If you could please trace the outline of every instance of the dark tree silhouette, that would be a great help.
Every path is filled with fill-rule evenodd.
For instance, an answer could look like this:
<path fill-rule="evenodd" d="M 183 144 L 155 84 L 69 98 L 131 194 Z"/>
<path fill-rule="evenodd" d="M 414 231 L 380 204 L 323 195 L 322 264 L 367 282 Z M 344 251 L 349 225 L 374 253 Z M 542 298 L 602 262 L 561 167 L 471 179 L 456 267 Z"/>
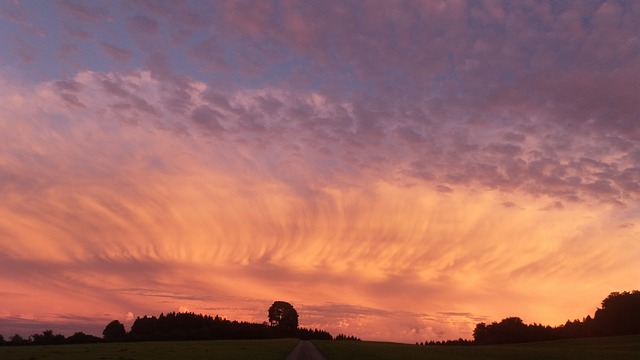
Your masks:
<path fill-rule="evenodd" d="M 277 326 L 271 326 L 267 323 L 256 323 L 232 321 L 216 316 L 188 313 L 174 313 L 162 314 L 158 317 L 152 316 L 138 317 L 133 324 L 126 340 L 135 341 L 187 340 L 239 339 L 264 339 L 288 337 L 297 337 L 303 339 L 321 339 L 332 340 L 332 335 L 322 330 L 300 328 L 286 331 Z"/>
<path fill-rule="evenodd" d="M 73 335 L 66 338 L 65 342 L 69 344 L 84 344 L 101 342 L 103 340 L 100 338 L 92 335 L 88 335 L 83 332 L 75 332 Z"/>
<path fill-rule="evenodd" d="M 143 339 L 147 337 L 150 337 L 156 333 L 160 333 L 161 331 L 158 325 L 158 320 L 155 316 L 149 317 L 145 316 L 142 318 L 138 317 L 135 321 L 131 327 L 130 336 L 136 338 Z M 182 330 L 177 326 L 175 326 L 175 332 Z"/>
<path fill-rule="evenodd" d="M 258 323 L 232 321 L 216 316 L 188 313 L 176 313 L 160 314 L 160 317 L 150 316 L 138 317 L 131 326 L 131 331 L 127 333 L 123 324 L 116 320 L 111 321 L 103 330 L 103 338 L 78 332 L 67 338 L 59 334 L 54 335 L 52 330 L 47 330 L 40 334 L 35 334 L 24 340 L 18 333 L 6 341 L 0 334 L 0 345 L 42 345 L 94 343 L 106 341 L 154 341 L 177 340 L 206 340 L 229 339 L 270 339 L 288 337 L 295 337 L 306 340 L 333 340 L 332 335 L 324 330 L 302 328 L 298 328 L 298 314 L 291 304 L 284 302 L 275 302 L 269 310 L 273 316 L 270 326 L 268 322 Z"/>
<path fill-rule="evenodd" d="M 473 335 L 474 341 L 480 344 L 483 344 L 490 343 L 490 334 L 486 324 L 483 322 L 477 324 L 473 331 Z"/>
<path fill-rule="evenodd" d="M 524 324 L 521 319 L 515 317 L 503 319 L 500 323 L 494 322 L 488 325 L 484 323 L 477 324 L 473 332 L 474 344 L 493 344 L 523 342 L 542 341 L 558 339 L 581 338 L 595 336 L 608 336 L 640 334 L 640 292 L 635 290 L 630 292 L 614 292 L 602 301 L 602 308 L 597 309 L 594 317 L 588 316 L 581 320 L 567 320 L 565 324 L 553 328 L 539 324 Z"/>
<path fill-rule="evenodd" d="M 602 301 L 602 308 L 596 311 L 594 321 L 599 335 L 622 335 L 640 333 L 640 291 L 635 291 L 629 292 L 614 292 Z"/>
<path fill-rule="evenodd" d="M 482 323 L 477 324 L 473 332 L 473 335 L 476 342 L 480 344 L 505 343 L 511 343 L 526 342 L 528 339 L 528 327 L 519 317 L 510 317 L 504 319 L 499 323 L 494 322 L 489 325 Z"/>
<path fill-rule="evenodd" d="M 24 345 L 28 344 L 28 340 L 24 339 L 21 335 L 17 334 L 14 334 L 10 339 L 9 345 Z"/>
<path fill-rule="evenodd" d="M 126 331 L 124 325 L 117 320 L 114 320 L 108 324 L 103 331 L 103 336 L 106 341 L 120 341 L 124 339 L 126 335 Z"/>
<path fill-rule="evenodd" d="M 292 331 L 298 329 L 298 313 L 290 303 L 282 301 L 275 301 L 268 310 L 268 318 L 271 325 L 279 328 L 286 331 Z"/>
<path fill-rule="evenodd" d="M 65 342 L 65 338 L 63 335 L 59 334 L 54 335 L 52 330 L 47 330 L 40 334 L 33 334 L 31 337 L 31 342 L 35 345 L 47 345 L 62 344 Z"/>
<path fill-rule="evenodd" d="M 509 343 L 516 343 L 525 342 L 527 338 L 527 325 L 518 317 L 510 317 L 502 320 L 499 324 L 499 331 L 502 337 Z"/>
<path fill-rule="evenodd" d="M 296 332 L 297 333 L 297 337 L 303 340 L 333 340 L 333 336 L 329 333 L 323 330 L 313 329 L 314 330 L 303 328 L 298 328 Z"/>
<path fill-rule="evenodd" d="M 335 340 L 346 340 L 357 341 L 361 341 L 361 339 L 355 336 L 348 336 L 344 334 L 338 334 L 335 338 Z"/>

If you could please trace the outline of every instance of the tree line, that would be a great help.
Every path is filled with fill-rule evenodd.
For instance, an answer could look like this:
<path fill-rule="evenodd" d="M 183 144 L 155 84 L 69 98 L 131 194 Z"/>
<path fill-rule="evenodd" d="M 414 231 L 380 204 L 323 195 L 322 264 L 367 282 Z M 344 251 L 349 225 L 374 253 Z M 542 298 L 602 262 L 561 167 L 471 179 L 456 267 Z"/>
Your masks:
<path fill-rule="evenodd" d="M 259 323 L 232 321 L 218 316 L 213 316 L 191 313 L 173 313 L 161 314 L 157 317 L 151 316 L 138 317 L 134 322 L 129 333 L 125 332 L 117 323 L 104 331 L 104 339 L 111 341 L 153 341 L 176 340 L 211 340 L 234 339 L 265 339 L 294 337 L 304 339 L 333 339 L 330 333 L 322 330 L 291 327 L 284 325 L 272 325 L 268 323 Z M 118 331 L 109 330 L 118 326 Z"/>
<path fill-rule="evenodd" d="M 291 304 L 281 301 L 276 301 L 270 307 L 268 313 L 268 322 L 258 323 L 233 321 L 217 316 L 189 313 L 181 313 L 173 312 L 157 316 L 149 316 L 137 317 L 128 333 L 121 321 L 115 320 L 111 321 L 104 329 L 102 338 L 78 332 L 67 338 L 60 334 L 55 334 L 50 330 L 24 338 L 18 334 L 14 335 L 7 342 L 0 334 L 0 345 L 45 345 L 68 344 L 122 341 L 165 341 L 198 340 L 243 339 L 267 339 L 292 337 L 307 340 L 333 340 L 333 336 L 328 332 L 323 330 L 302 328 L 298 326 L 298 313 Z"/>
<path fill-rule="evenodd" d="M 342 340 L 357 341 L 361 341 L 361 339 L 355 336 L 350 336 L 343 334 L 338 334 L 335 338 L 334 340 Z"/>
<path fill-rule="evenodd" d="M 276 301 L 270 307 L 268 313 L 268 322 L 258 323 L 232 321 L 221 317 L 191 313 L 171 313 L 136 318 L 128 333 L 121 322 L 114 320 L 105 327 L 102 338 L 80 332 L 68 337 L 54 333 L 50 330 L 24 338 L 18 334 L 6 339 L 0 334 L 0 345 L 46 345 L 91 343 L 107 341 L 145 341 L 243 339 L 267 339 L 291 337 L 303 339 L 333 340 L 333 336 L 324 330 L 300 328 L 298 324 L 298 314 L 291 304 L 281 301 Z M 473 340 L 464 339 L 418 343 L 422 345 L 474 345 L 516 343 L 590 337 L 640 334 L 640 291 L 635 290 L 630 292 L 613 292 L 603 300 L 592 318 L 590 315 L 580 320 L 568 320 L 565 324 L 554 327 L 540 324 L 525 324 L 520 317 L 509 317 L 497 322 L 477 324 L 473 332 Z M 355 337 L 339 334 L 334 340 L 361 340 Z"/>
<path fill-rule="evenodd" d="M 601 308 L 597 309 L 593 318 L 589 315 L 581 320 L 569 320 L 564 324 L 555 327 L 539 324 L 526 324 L 520 317 L 509 317 L 497 322 L 487 324 L 483 322 L 477 324 L 473 332 L 473 341 L 461 339 L 438 342 L 426 342 L 421 344 L 430 345 L 473 345 L 519 343 L 578 338 L 640 334 L 640 292 L 636 290 L 629 292 L 612 292 L 601 303 Z"/>
<path fill-rule="evenodd" d="M 34 334 L 26 338 L 25 338 L 18 334 L 16 334 L 7 339 L 0 335 L 0 345 L 18 346 L 23 345 L 50 345 L 73 344 L 82 344 L 102 342 L 103 339 L 95 336 L 86 334 L 83 332 L 77 332 L 67 338 L 61 334 L 54 334 L 52 330 L 46 330 L 39 334 Z"/>

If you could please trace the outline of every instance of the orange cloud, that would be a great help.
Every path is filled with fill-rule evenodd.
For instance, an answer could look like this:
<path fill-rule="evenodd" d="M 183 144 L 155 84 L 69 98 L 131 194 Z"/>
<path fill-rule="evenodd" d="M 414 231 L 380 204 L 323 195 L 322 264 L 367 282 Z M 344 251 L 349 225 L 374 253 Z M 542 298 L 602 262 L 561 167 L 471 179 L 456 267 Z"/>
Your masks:
<path fill-rule="evenodd" d="M 188 309 L 244 320 L 263 321 L 269 304 L 275 300 L 291 301 L 301 313 L 301 325 L 354 334 L 366 339 L 410 342 L 470 336 L 476 322 L 520 315 L 527 321 L 556 324 L 591 313 L 609 291 L 630 289 L 640 250 L 636 241 L 635 208 L 603 204 L 597 201 L 563 202 L 551 194 L 532 194 L 522 190 L 489 189 L 473 182 L 444 185 L 441 181 L 420 179 L 387 166 L 384 159 L 372 161 L 351 154 L 358 147 L 347 143 L 328 148 L 340 161 L 315 152 L 315 139 L 291 139 L 283 135 L 300 130 L 302 134 L 335 137 L 343 125 L 304 132 L 306 116 L 329 120 L 354 111 L 350 104 L 337 104 L 316 94 L 303 94 L 289 102 L 275 91 L 244 92 L 228 95 L 228 103 L 217 101 L 220 137 L 198 131 L 209 115 L 190 123 L 191 110 L 203 107 L 206 86 L 195 82 L 185 87 L 191 97 L 177 123 L 163 106 L 162 84 L 145 73 L 126 75 L 82 73 L 75 78 L 76 87 L 66 87 L 84 107 L 80 108 L 60 97 L 54 84 L 44 83 L 32 88 L 5 83 L 0 107 L 1 178 L 0 231 L 0 282 L 6 302 L 1 316 L 39 323 L 68 323 L 73 315 L 94 319 L 98 329 L 113 317 L 130 322 L 133 314 L 139 315 Z M 275 119 L 285 111 L 288 121 Z"/>

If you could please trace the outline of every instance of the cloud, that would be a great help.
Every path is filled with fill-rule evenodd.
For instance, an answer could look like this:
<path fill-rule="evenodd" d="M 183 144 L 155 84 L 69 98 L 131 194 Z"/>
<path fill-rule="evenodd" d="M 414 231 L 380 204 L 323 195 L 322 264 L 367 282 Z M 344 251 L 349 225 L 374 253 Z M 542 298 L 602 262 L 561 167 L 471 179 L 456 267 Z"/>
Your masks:
<path fill-rule="evenodd" d="M 136 15 L 127 19 L 127 26 L 129 31 L 135 35 L 150 36 L 155 36 L 158 32 L 158 22 L 154 19 L 141 15 Z"/>
<path fill-rule="evenodd" d="M 22 119 L 1 122 L 3 141 L 3 192 L 7 195 L 0 209 L 3 254 L 2 287 L 12 294 L 7 317 L 33 311 L 37 299 L 46 296 L 67 315 L 81 303 L 86 304 L 81 316 L 101 318 L 106 308 L 111 316 L 126 319 L 126 313 L 155 314 L 186 307 L 193 311 L 221 311 L 221 316 L 263 322 L 264 310 L 277 298 L 297 304 L 305 318 L 302 324 L 374 339 L 396 339 L 409 342 L 449 338 L 469 333 L 478 318 L 497 318 L 522 311 L 536 321 L 557 322 L 558 310 L 543 318 L 534 310 L 518 310 L 519 301 L 499 309 L 491 305 L 499 297 L 517 298 L 538 290 L 532 301 L 547 302 L 554 287 L 544 280 L 552 270 L 557 284 L 564 281 L 582 289 L 574 276 L 578 268 L 583 279 L 610 284 L 613 278 L 584 269 L 601 254 L 611 260 L 621 253 L 634 253 L 627 240 L 634 228 L 614 228 L 622 240 L 614 245 L 602 240 L 611 234 L 606 224 L 615 208 L 604 206 L 592 207 L 560 200 L 552 193 L 479 189 L 476 184 L 492 184 L 478 174 L 502 168 L 502 162 L 487 168 L 460 162 L 466 172 L 476 169 L 470 178 L 461 177 L 453 189 L 436 181 L 443 171 L 437 165 L 457 158 L 452 152 L 471 138 L 449 143 L 447 138 L 425 149 L 387 140 L 382 134 L 394 134 L 393 122 L 358 131 L 360 116 L 404 121 L 397 112 L 355 111 L 353 104 L 335 101 L 315 93 L 290 93 L 271 89 L 228 92 L 194 81 L 186 83 L 154 78 L 150 73 L 105 74 L 85 72 L 68 79 L 26 87 L 4 85 L 6 95 L 0 106 L 4 119 Z M 397 172 L 395 162 L 418 158 L 434 174 L 435 180 Z M 566 168 L 581 176 L 610 170 L 604 161 L 581 160 Z M 541 161 L 535 172 L 567 177 L 553 161 Z M 574 238 L 584 238 L 580 256 L 566 258 Z M 178 91 L 185 94 L 178 111 L 163 104 Z M 467 161 L 490 161 L 479 145 Z M 607 260 L 612 275 L 629 268 L 631 260 L 616 265 Z M 60 94 L 74 95 L 85 107 L 73 108 Z M 562 201 L 563 207 L 538 211 L 548 204 Z M 509 202 L 521 204 L 517 212 L 503 205 Z M 422 149 L 442 157 L 422 158 Z M 327 157 L 320 147 L 324 145 L 335 155 Z M 409 121 L 415 132 L 429 132 Z M 603 295 L 596 289 L 591 296 L 597 301 Z M 73 289 L 74 301 L 64 295 Z M 368 143 L 369 135 L 382 143 Z M 41 322 L 44 314 L 33 314 Z"/>
<path fill-rule="evenodd" d="M 441 193 L 450 193 L 454 191 L 453 189 L 445 185 L 444 185 L 438 184 L 440 185 L 436 185 L 436 191 L 437 191 Z"/>
<path fill-rule="evenodd" d="M 126 49 L 121 48 L 105 42 L 102 42 L 100 45 L 105 53 L 109 56 L 118 61 L 126 61 L 130 60 L 133 56 L 132 52 Z"/>
<path fill-rule="evenodd" d="M 515 202 L 508 201 L 506 201 L 501 204 L 506 208 L 512 208 L 517 207 L 517 204 L 513 203 Z"/>
<path fill-rule="evenodd" d="M 205 65 L 205 69 L 212 71 L 218 71 L 229 70 L 230 66 L 224 54 L 224 50 L 215 36 L 212 36 L 195 44 L 189 52 L 190 56 L 195 60 Z"/>
<path fill-rule="evenodd" d="M 555 123 L 547 123 L 550 128 L 542 132 L 532 132 L 526 137 L 517 134 L 519 124 L 509 124 L 471 134 L 474 130 L 452 118 L 445 126 L 424 121 L 435 116 L 425 109 L 414 110 L 411 117 L 404 117 L 400 110 L 378 110 L 374 107 L 364 110 L 363 104 L 335 100 L 313 92 L 293 94 L 285 91 L 270 89 L 230 92 L 210 87 L 202 83 L 170 77 L 163 80 L 155 79 L 153 73 L 142 72 L 125 75 L 85 72 L 72 79 L 56 81 L 51 91 L 57 92 L 62 100 L 72 108 L 87 106 L 100 106 L 105 114 L 113 114 L 124 122 L 135 124 L 141 122 L 178 134 L 233 135 L 230 140 L 244 142 L 255 142 L 274 149 L 271 166 L 288 164 L 300 155 L 307 163 L 319 165 L 325 162 L 328 155 L 333 157 L 325 175 L 313 179 L 319 183 L 336 180 L 356 167 L 363 169 L 361 175 L 390 180 L 399 173 L 408 174 L 418 181 L 446 182 L 458 186 L 485 186 L 506 191 L 516 190 L 535 195 L 561 196 L 564 201 L 586 201 L 597 200 L 625 203 L 638 196 L 635 184 L 636 159 L 627 155 L 636 150 L 633 142 L 614 150 L 608 146 L 612 140 L 596 134 L 574 137 L 559 148 L 553 135 Z M 502 139 L 515 140 L 518 144 L 500 142 Z M 250 151 L 257 156 L 257 147 L 249 146 Z M 96 97 L 104 99 L 98 105 Z M 294 154 L 288 149 L 298 149 Z"/>
<path fill-rule="evenodd" d="M 17 38 L 18 39 L 12 39 L 11 43 L 12 43 L 14 51 L 15 56 L 22 62 L 27 63 L 34 63 L 36 56 L 36 49 L 27 42 L 21 39 Z"/>
<path fill-rule="evenodd" d="M 106 8 L 88 5 L 88 4 L 72 0 L 62 0 L 62 1 L 55 2 L 59 9 L 68 14 L 75 19 L 90 23 L 97 23 L 109 19 L 109 12 Z"/>
<path fill-rule="evenodd" d="M 224 317 L 264 321 L 264 310 L 275 299 L 291 300 L 306 318 L 302 323 L 374 339 L 411 342 L 468 336 L 476 321 L 520 314 L 529 322 L 557 323 L 587 314 L 609 291 L 628 288 L 638 254 L 635 227 L 618 225 L 636 223 L 640 176 L 638 113 L 637 7 L 613 2 L 509 4 L 494 2 L 313 3 L 229 2 L 220 3 L 139 1 L 116 7 L 65 1 L 39 7 L 0 5 L 0 16 L 9 20 L 0 38 L 7 46 L 0 75 L 0 193 L 0 245 L 2 253 L 0 285 L 10 300 L 1 317 L 45 323 L 69 321 L 64 317 L 80 308 L 82 317 L 98 319 L 173 311 L 183 306 L 194 311 L 221 311 Z M 54 315 L 35 310 L 40 298 L 51 299 Z M 571 303 L 577 292 L 585 302 Z"/>
<path fill-rule="evenodd" d="M 193 110 L 190 117 L 202 130 L 206 134 L 218 134 L 225 130 L 220 124 L 217 119 L 222 114 L 213 110 L 209 107 L 205 105 L 201 105 Z"/>

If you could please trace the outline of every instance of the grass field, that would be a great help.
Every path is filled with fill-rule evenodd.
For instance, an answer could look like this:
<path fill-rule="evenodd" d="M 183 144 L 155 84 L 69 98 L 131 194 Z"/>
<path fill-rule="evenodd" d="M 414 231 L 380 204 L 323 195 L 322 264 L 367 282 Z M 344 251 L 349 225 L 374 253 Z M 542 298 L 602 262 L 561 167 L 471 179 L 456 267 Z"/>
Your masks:
<path fill-rule="evenodd" d="M 0 359 L 5 360 L 97 360 L 167 360 L 171 359 L 198 360 L 232 359 L 243 360 L 284 360 L 297 343 L 298 339 L 280 339 L 278 340 L 250 340 L 206 341 L 158 342 L 113 343 L 105 344 L 72 345 L 0 347 Z"/>
<path fill-rule="evenodd" d="M 447 360 L 485 359 L 550 360 L 640 360 L 640 335 L 632 336 L 596 338 L 557 341 L 523 344 L 488 346 L 422 346 L 391 343 L 358 342 L 348 341 L 313 341 L 317 348 L 330 360 L 351 360 L 364 359 L 371 360 L 394 359 L 410 360 L 414 359 Z"/>
<path fill-rule="evenodd" d="M 492 359 L 539 360 L 636 360 L 640 359 L 640 335 L 629 336 L 583 339 L 511 345 L 454 347 L 444 346 L 422 346 L 392 343 L 344 341 L 313 341 L 328 360 L 352 360 L 365 359 L 369 360 L 396 359 L 410 360 L 415 359 L 441 360 Z M 0 360 L 83 360 L 87 359 L 104 360 L 164 360 L 173 359 L 196 360 L 204 359 L 257 360 L 284 360 L 299 340 L 291 339 L 279 340 L 242 340 L 220 341 L 166 342 L 120 343 L 101 344 L 15 347 L 5 346 L 0 347 Z"/>

